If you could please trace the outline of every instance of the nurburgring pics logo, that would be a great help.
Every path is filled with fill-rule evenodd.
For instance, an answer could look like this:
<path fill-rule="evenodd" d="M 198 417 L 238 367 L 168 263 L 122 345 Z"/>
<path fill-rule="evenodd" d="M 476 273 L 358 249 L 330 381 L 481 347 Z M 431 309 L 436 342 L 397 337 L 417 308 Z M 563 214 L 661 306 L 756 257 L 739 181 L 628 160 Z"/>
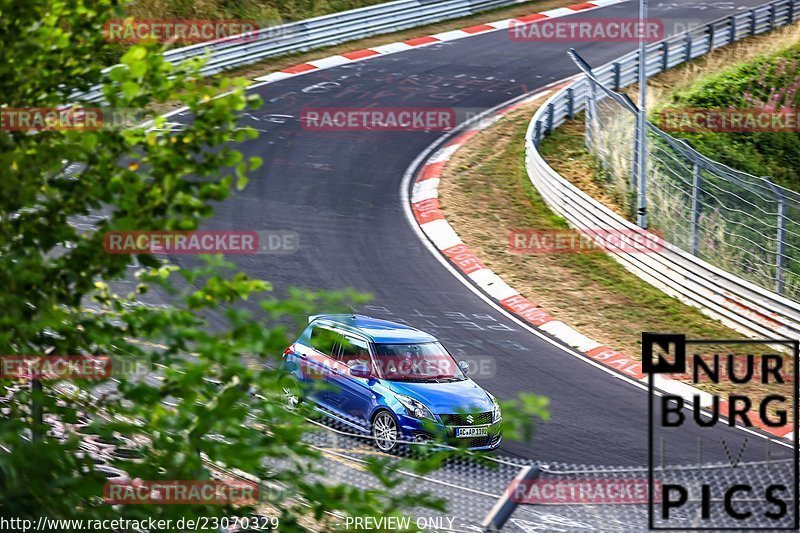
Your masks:
<path fill-rule="evenodd" d="M 780 109 L 758 108 L 724 109 L 680 108 L 666 108 L 661 113 L 661 129 L 673 132 L 714 132 L 718 133 L 735 132 L 800 132 L 800 110 L 784 108 Z"/>
<path fill-rule="evenodd" d="M 800 342 L 783 339 L 755 340 L 690 340 L 680 334 L 642 333 L 642 370 L 648 377 L 648 465 L 651 496 L 648 506 L 650 530 L 796 530 L 800 524 L 800 508 L 798 504 L 798 439 L 793 439 L 792 447 L 774 446 L 775 450 L 769 448 L 770 441 L 764 440 L 765 452 L 759 451 L 754 460 L 746 455 L 751 435 L 741 432 L 720 433 L 719 426 L 772 429 L 782 434 L 798 434 L 798 357 Z M 726 456 L 730 466 L 702 471 L 702 463 L 695 469 L 669 469 L 670 450 L 666 442 L 683 442 L 681 453 L 685 452 L 688 435 L 697 436 L 698 457 Z M 772 461 L 774 452 L 783 463 L 778 465 L 762 464 L 760 472 L 746 469 L 746 460 Z M 732 363 L 743 349 L 749 352 L 742 360 L 748 367 L 742 375 L 731 374 Z M 715 386 L 694 392 L 672 384 L 688 377 L 694 387 L 708 381 Z M 661 478 L 661 501 L 651 498 L 657 474 Z M 716 357 L 709 358 L 707 354 L 686 352 L 689 346 L 700 346 L 704 351 L 715 350 Z M 776 467 L 786 476 L 774 476 L 769 474 Z M 722 360 L 728 360 L 727 372 L 721 365 Z M 669 385 L 656 390 L 656 382 Z M 720 350 L 729 350 L 735 353 L 719 354 Z"/>
<path fill-rule="evenodd" d="M 637 18 L 601 19 L 588 19 L 576 20 L 568 18 L 557 18 L 555 19 L 543 19 L 531 22 L 512 20 L 508 28 L 510 38 L 514 41 L 533 42 L 565 42 L 569 43 L 590 42 L 639 42 L 643 37 L 646 42 L 656 42 L 662 40 L 665 35 L 663 19 L 647 19 L 643 23 Z"/>
<path fill-rule="evenodd" d="M 176 255 L 223 254 L 238 255 L 261 254 L 288 254 L 296 252 L 299 248 L 299 236 L 296 232 L 283 230 L 244 231 L 226 230 L 220 231 L 209 230 L 205 231 L 112 231 L 104 234 L 104 248 L 108 254 L 172 254 Z"/>
<path fill-rule="evenodd" d="M 612 230 L 602 229 L 584 229 L 582 230 L 512 230 L 509 234 L 509 251 L 518 254 L 573 253 L 595 253 L 599 252 L 614 253 L 650 253 L 661 252 L 664 247 L 664 240 L 654 232 L 629 229 Z"/>
<path fill-rule="evenodd" d="M 450 131 L 457 125 L 457 114 L 455 109 L 449 108 L 307 108 L 302 111 L 300 120 L 303 128 L 307 130 L 318 131 Z"/>
<path fill-rule="evenodd" d="M 171 42 L 185 44 L 191 44 L 211 41 L 242 42 L 250 42 L 259 39 L 259 25 L 253 20 L 207 20 L 185 19 L 129 19 L 111 19 L 104 26 L 103 33 L 107 41 L 131 44 L 149 40 L 157 42 Z"/>

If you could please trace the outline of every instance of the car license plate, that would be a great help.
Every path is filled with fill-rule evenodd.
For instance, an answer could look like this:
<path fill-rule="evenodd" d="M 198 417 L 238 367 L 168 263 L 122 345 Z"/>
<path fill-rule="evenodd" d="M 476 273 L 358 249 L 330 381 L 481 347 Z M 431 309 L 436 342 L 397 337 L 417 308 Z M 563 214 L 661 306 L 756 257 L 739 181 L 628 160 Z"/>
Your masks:
<path fill-rule="evenodd" d="M 466 438 L 473 437 L 488 436 L 488 429 L 487 425 L 482 427 L 460 427 L 456 428 L 456 438 Z"/>

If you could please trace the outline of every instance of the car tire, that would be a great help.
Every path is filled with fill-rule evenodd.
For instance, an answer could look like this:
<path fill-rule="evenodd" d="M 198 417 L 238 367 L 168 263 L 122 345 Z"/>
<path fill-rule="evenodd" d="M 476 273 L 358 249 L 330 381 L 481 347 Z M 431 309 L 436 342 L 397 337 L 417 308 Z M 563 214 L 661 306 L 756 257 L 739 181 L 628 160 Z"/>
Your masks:
<path fill-rule="evenodd" d="M 284 405 L 287 409 L 292 411 L 297 410 L 299 406 L 303 401 L 302 391 L 299 383 L 295 378 L 286 376 L 281 381 L 281 385 L 283 396 L 283 401 Z"/>
<path fill-rule="evenodd" d="M 388 411 L 382 410 L 375 415 L 372 422 L 371 433 L 374 445 L 381 451 L 385 453 L 392 453 L 396 451 L 399 446 L 398 442 L 400 434 L 398 424 L 394 416 Z"/>

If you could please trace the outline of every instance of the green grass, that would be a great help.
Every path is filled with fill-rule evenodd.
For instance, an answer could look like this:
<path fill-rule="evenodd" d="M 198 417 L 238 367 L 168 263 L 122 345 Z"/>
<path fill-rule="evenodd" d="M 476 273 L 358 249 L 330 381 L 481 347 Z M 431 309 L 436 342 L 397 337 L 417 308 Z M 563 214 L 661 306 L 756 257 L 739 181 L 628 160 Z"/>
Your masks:
<path fill-rule="evenodd" d="M 562 274 L 570 276 L 579 292 L 587 289 L 596 312 L 588 310 L 585 321 L 607 321 L 631 330 L 618 337 L 618 347 L 626 346 L 630 354 L 635 356 L 639 332 L 649 328 L 664 331 L 682 331 L 697 337 L 731 333 L 717 322 L 704 316 L 697 310 L 669 296 L 632 274 L 609 255 L 601 253 L 576 254 L 549 254 L 546 260 L 553 264 Z M 498 198 L 502 206 L 490 201 L 488 208 L 512 219 L 511 227 L 561 230 L 569 227 L 564 219 L 551 211 L 528 177 L 525 164 L 524 136 L 527 125 L 527 115 L 515 120 L 512 135 L 516 140 L 509 143 L 500 155 L 494 154 L 495 142 L 479 146 L 466 166 L 471 172 L 456 175 L 458 186 L 477 203 L 485 205 L 488 197 Z M 579 160 L 586 165 L 588 171 L 595 172 L 596 165 L 584 147 L 582 137 L 562 128 L 553 135 L 547 137 L 542 146 L 542 152 L 545 156 L 557 154 L 561 157 Z M 565 293 L 563 302 L 567 306 L 586 307 L 587 302 L 581 296 L 572 301 Z M 537 291 L 550 291 L 546 281 L 537 286 Z M 534 292 L 530 297 L 535 300 L 537 296 Z"/>

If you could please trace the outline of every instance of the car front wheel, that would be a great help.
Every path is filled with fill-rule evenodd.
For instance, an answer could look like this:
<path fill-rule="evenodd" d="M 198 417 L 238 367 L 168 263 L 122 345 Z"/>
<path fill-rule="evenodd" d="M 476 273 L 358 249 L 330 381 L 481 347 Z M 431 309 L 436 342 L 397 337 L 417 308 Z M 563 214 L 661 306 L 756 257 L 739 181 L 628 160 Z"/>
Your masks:
<path fill-rule="evenodd" d="M 387 412 L 383 411 L 378 414 L 373 421 L 372 428 L 372 434 L 375 444 L 380 451 L 387 453 L 392 452 L 398 445 L 398 427 L 395 418 Z"/>

